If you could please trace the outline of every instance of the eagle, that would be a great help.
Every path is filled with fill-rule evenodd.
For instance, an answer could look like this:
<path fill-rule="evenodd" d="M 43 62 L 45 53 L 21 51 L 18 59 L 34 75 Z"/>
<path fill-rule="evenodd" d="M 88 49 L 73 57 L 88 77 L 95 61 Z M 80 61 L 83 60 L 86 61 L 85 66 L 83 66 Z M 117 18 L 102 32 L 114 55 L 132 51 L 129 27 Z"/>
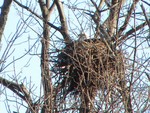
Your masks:
<path fill-rule="evenodd" d="M 91 39 L 90 38 L 85 32 L 82 32 L 82 33 L 78 35 L 78 41 L 83 41 L 87 39 Z"/>

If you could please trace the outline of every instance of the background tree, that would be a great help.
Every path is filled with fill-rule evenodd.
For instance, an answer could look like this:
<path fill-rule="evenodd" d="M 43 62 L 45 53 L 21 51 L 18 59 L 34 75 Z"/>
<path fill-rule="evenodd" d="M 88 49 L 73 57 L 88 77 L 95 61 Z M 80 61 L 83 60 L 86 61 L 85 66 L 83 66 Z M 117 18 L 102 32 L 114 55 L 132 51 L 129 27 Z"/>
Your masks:
<path fill-rule="evenodd" d="M 6 109 L 10 112 L 9 106 L 12 102 L 16 104 L 16 108 L 17 112 L 22 112 L 21 109 L 25 108 L 27 113 L 32 112 L 32 113 L 73 112 L 87 113 L 100 112 L 124 112 L 128 113 L 149 111 L 149 106 L 148 102 L 150 94 L 148 81 L 150 81 L 150 64 L 149 49 L 150 29 L 149 8 L 150 4 L 148 1 L 140 0 L 97 0 L 75 1 L 45 0 L 32 1 L 4 0 L 1 8 L 0 23 L 0 40 L 6 40 L 6 42 L 3 46 L 0 63 L 0 74 L 1 72 L 0 82 L 2 86 L 1 91 L 4 95 L 6 99 Z M 9 11 L 10 6 L 18 13 L 17 18 L 16 31 L 12 31 L 14 35 L 5 36 L 6 33 L 12 33 L 4 30 L 7 26 L 7 19 Z M 40 62 L 38 66 L 41 70 L 41 75 L 31 75 L 31 80 L 25 75 L 24 77 L 22 70 L 27 66 L 29 70 L 36 71 L 36 59 L 38 56 Z M 41 78 L 42 85 L 33 83 L 34 78 Z M 19 73 L 17 70 L 17 62 L 23 65 Z M 86 37 L 87 33 L 91 39 L 77 40 L 81 37 Z M 35 85 L 43 87 L 37 89 L 38 94 L 34 93 Z M 7 88 L 13 92 L 13 97 L 9 96 L 9 92 Z M 23 53 L 18 50 L 22 48 L 25 49 Z M 21 61 L 26 59 L 26 63 Z M 11 98 L 16 98 L 13 102 Z"/>

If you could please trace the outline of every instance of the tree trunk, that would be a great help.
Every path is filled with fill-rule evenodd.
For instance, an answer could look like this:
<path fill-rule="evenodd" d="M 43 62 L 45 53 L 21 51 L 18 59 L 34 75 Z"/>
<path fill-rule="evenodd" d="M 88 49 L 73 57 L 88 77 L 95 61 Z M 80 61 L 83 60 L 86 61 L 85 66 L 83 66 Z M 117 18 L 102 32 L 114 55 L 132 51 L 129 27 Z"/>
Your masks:
<path fill-rule="evenodd" d="M 52 113 L 52 108 L 53 110 L 52 106 L 53 104 L 52 102 L 53 96 L 52 94 L 53 90 L 51 78 L 51 74 L 49 64 L 49 50 L 50 38 L 49 40 L 50 34 L 50 29 L 48 23 L 47 23 L 49 20 L 50 14 L 49 16 L 48 8 L 44 5 L 43 1 L 41 1 L 39 0 L 40 5 L 42 13 L 42 15 L 44 20 L 43 21 L 43 36 L 41 41 L 42 45 L 41 56 L 41 74 L 43 86 L 44 94 L 44 102 L 43 107 L 41 112 L 44 113 Z"/>

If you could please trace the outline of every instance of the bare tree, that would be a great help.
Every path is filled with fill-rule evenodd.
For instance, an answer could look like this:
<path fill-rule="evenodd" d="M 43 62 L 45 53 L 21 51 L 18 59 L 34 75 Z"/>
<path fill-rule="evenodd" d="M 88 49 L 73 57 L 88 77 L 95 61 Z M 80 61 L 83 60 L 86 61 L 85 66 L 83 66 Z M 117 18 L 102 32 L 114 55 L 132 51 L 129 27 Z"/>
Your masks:
<path fill-rule="evenodd" d="M 33 55 L 40 57 L 41 75 L 33 75 L 36 77 L 41 78 L 42 86 L 43 91 L 39 91 L 40 96 L 35 96 L 33 89 L 32 82 L 25 83 L 25 79 L 18 79 L 17 76 L 8 76 L 10 78 L 0 77 L 0 81 L 1 85 L 11 90 L 18 97 L 14 97 L 22 101 L 15 104 L 23 106 L 23 101 L 27 104 L 25 113 L 39 113 L 37 112 L 46 113 L 72 112 L 87 113 L 108 113 L 106 112 L 119 113 L 147 112 L 150 110 L 148 102 L 150 94 L 149 90 L 150 90 L 148 82 L 150 81 L 150 60 L 149 55 L 150 25 L 149 13 L 147 9 L 150 5 L 147 1 L 141 0 L 92 0 L 81 1 L 75 0 L 70 1 L 48 0 L 28 1 L 24 2 L 17 0 L 4 0 L 1 8 L 0 23 L 0 41 L 5 37 L 3 34 L 9 11 L 12 3 L 18 15 L 19 19 L 16 31 L 8 43 L 0 61 L 0 73 L 7 73 L 3 72 L 12 65 L 15 71 L 15 63 L 28 55 L 32 56 L 31 52 L 35 47 L 38 52 Z M 8 63 L 9 57 L 13 55 L 14 51 L 11 51 L 17 41 L 21 37 L 28 32 L 27 31 L 34 33 L 38 36 L 36 43 L 29 44 L 28 50 L 21 56 L 16 59 L 14 59 Z M 37 45 L 40 42 L 41 51 L 38 51 Z M 37 25 L 40 29 L 40 31 L 37 30 Z M 8 93 L 6 91 L 5 96 L 7 97 Z"/>

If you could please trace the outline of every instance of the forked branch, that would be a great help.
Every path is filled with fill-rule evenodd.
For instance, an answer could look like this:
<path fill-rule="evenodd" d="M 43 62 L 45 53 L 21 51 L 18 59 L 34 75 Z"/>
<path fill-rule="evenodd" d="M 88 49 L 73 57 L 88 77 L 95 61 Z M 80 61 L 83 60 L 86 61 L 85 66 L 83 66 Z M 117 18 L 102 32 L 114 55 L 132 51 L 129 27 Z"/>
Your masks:
<path fill-rule="evenodd" d="M 45 23 L 46 21 L 48 25 L 56 30 L 60 32 L 61 29 L 58 27 L 57 27 L 53 24 L 49 22 L 48 22 L 42 17 L 33 11 L 28 7 L 22 4 L 16 0 L 14 0 L 15 3 L 24 9 L 26 9 L 28 11 L 41 20 L 45 21 Z M 50 7 L 49 12 L 50 15 L 52 11 L 54 6 L 52 4 L 52 7 Z"/>
<path fill-rule="evenodd" d="M 126 33 L 126 34 L 121 37 L 118 42 L 119 42 L 119 44 L 123 41 L 130 35 L 135 32 L 135 30 L 136 28 L 136 32 L 137 31 L 143 28 L 147 25 L 147 22 L 145 22 L 139 25 L 135 28 L 133 28 L 131 29 L 127 32 Z M 149 20 L 150 22 L 150 19 Z"/>
<path fill-rule="evenodd" d="M 133 11 L 135 8 L 135 7 L 139 0 L 135 0 L 135 2 L 133 2 L 131 7 L 130 10 L 129 10 L 124 22 L 124 23 L 120 28 L 118 32 L 118 35 L 119 37 L 126 28 L 128 24 Z"/>
<path fill-rule="evenodd" d="M 23 84 L 22 82 L 22 84 L 18 84 L 8 80 L 2 77 L 0 77 L 0 84 L 1 84 L 9 89 L 22 99 L 26 102 L 27 102 L 27 103 L 31 110 L 32 111 L 34 112 L 35 111 L 33 105 L 34 107 L 34 105 L 31 98 L 30 93 L 27 89 Z"/>

